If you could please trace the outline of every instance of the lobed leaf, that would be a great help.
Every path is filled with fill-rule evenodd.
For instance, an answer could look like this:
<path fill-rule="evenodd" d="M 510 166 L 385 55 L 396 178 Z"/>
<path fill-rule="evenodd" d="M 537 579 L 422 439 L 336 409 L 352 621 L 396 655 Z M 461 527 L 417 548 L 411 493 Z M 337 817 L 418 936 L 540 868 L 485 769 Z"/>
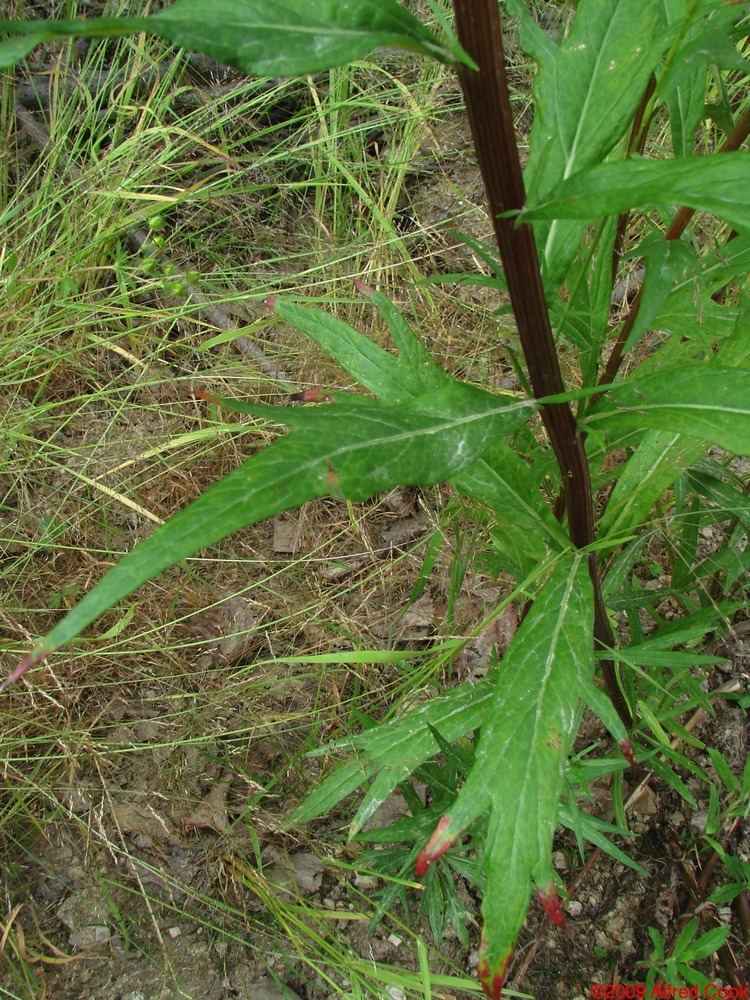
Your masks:
<path fill-rule="evenodd" d="M 443 390 L 407 404 L 391 406 L 360 397 L 340 395 L 333 404 L 309 407 L 252 406 L 225 401 L 227 406 L 291 425 L 294 431 L 251 458 L 159 528 L 118 563 L 46 637 L 6 681 L 6 685 L 61 644 L 71 640 L 110 607 L 163 570 L 241 528 L 297 506 L 314 497 L 330 495 L 358 501 L 399 484 L 433 484 L 447 479 L 476 460 L 497 436 L 510 432 L 522 424 L 534 404 L 504 399 L 457 382 L 450 382 Z"/>
<path fill-rule="evenodd" d="M 398 351 L 395 357 L 344 322 L 323 311 L 281 299 L 276 300 L 273 305 L 276 314 L 315 341 L 364 387 L 386 402 L 398 402 L 435 392 L 450 382 L 450 378 L 431 356 L 404 318 L 387 298 L 372 288 L 360 284 L 359 289 L 378 309 L 385 320 Z M 519 541 L 517 565 L 518 576 L 522 577 L 545 558 L 547 545 L 564 549 L 568 544 L 568 538 L 541 495 L 538 483 L 517 453 L 506 442 L 495 442 L 490 450 L 472 466 L 451 479 L 452 485 L 461 493 L 489 506 Z"/>
<path fill-rule="evenodd" d="M 418 872 L 422 872 L 451 846 L 457 836 L 481 813 L 490 811 L 486 847 L 487 887 L 483 903 L 484 927 L 480 975 L 488 995 L 499 996 L 514 943 L 528 906 L 533 886 L 548 899 L 553 877 L 551 850 L 566 760 L 577 726 L 577 706 L 581 694 L 590 688 L 593 671 L 593 598 L 586 557 L 579 555 L 563 557 L 540 592 L 505 655 L 496 678 L 492 704 L 481 732 L 473 766 L 457 800 L 441 821 L 419 857 Z"/>
<path fill-rule="evenodd" d="M 338 742 L 333 745 L 356 751 L 357 759 L 343 764 L 298 806 L 287 821 L 289 825 L 301 824 L 326 813 L 342 799 L 366 780 L 382 771 L 386 776 L 375 795 L 370 795 L 360 808 L 351 828 L 352 835 L 356 833 L 380 804 L 414 769 L 440 751 L 432 730 L 439 731 L 443 739 L 453 742 L 481 727 L 494 688 L 488 679 L 474 686 L 465 685 L 455 688 L 400 717 L 361 734 Z"/>

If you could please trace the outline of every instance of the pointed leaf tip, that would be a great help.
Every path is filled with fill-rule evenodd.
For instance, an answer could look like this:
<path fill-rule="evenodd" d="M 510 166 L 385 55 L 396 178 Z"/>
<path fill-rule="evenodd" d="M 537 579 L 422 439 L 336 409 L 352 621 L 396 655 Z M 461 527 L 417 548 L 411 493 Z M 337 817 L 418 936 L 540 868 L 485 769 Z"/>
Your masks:
<path fill-rule="evenodd" d="M 0 691 L 4 691 L 27 673 L 31 669 L 41 664 L 46 659 L 51 650 L 43 649 L 39 649 L 28 654 L 20 660 L 16 666 L 0 684 Z"/>
<path fill-rule="evenodd" d="M 455 840 L 455 835 L 446 833 L 450 827 L 449 817 L 443 816 L 439 820 L 436 828 L 421 852 L 416 862 L 415 870 L 418 877 L 424 877 L 431 863 L 440 858 L 451 847 Z"/>
<path fill-rule="evenodd" d="M 358 279 L 355 279 L 354 284 L 356 291 L 364 295 L 371 295 L 376 291 L 373 287 Z"/>
<path fill-rule="evenodd" d="M 332 398 L 326 394 L 324 390 L 320 387 L 310 387 L 299 392 L 291 394 L 289 398 L 291 402 L 314 403 L 329 403 L 333 402 Z"/>
<path fill-rule="evenodd" d="M 211 404 L 221 406 L 221 399 L 201 390 L 196 390 L 194 394 L 196 397 L 204 400 Z"/>
<path fill-rule="evenodd" d="M 276 309 L 277 299 L 276 295 L 270 295 L 266 297 L 263 303 L 265 307 L 269 312 L 274 313 Z"/>
<path fill-rule="evenodd" d="M 490 966 L 489 960 L 485 957 L 480 958 L 477 968 L 477 974 L 484 993 L 488 1000 L 501 1000 L 502 992 L 505 984 L 512 955 L 512 950 L 504 957 L 499 966 L 493 969 Z M 486 947 L 486 940 L 483 932 L 480 950 L 484 951 Z"/>
<path fill-rule="evenodd" d="M 554 885 L 550 884 L 546 890 L 537 889 L 537 899 L 553 923 L 564 930 L 567 930 L 567 924 L 560 900 Z"/>
<path fill-rule="evenodd" d="M 623 756 L 631 767 L 635 767 L 637 762 L 634 753 L 633 745 L 629 739 L 626 739 L 619 742 L 619 748 Z"/>

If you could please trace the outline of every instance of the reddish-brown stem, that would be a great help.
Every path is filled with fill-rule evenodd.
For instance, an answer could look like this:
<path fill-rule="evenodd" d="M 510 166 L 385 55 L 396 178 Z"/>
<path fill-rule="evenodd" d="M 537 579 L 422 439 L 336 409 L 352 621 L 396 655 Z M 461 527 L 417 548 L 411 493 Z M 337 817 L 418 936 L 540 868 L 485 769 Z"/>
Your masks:
<path fill-rule="evenodd" d="M 470 125 L 532 389 L 537 398 L 565 391 L 549 319 L 533 233 L 529 224 L 517 225 L 503 214 L 523 208 L 525 195 L 506 76 L 498 0 L 453 0 L 459 41 L 479 66 L 479 72 L 463 68 L 460 75 Z M 542 419 L 561 471 L 571 540 L 578 547 L 585 547 L 594 540 L 593 506 L 588 465 L 582 438 L 568 403 L 542 405 Z M 596 560 L 591 556 L 589 563 L 595 598 L 595 638 L 599 646 L 614 646 L 614 639 L 603 602 Z M 608 692 L 626 726 L 633 719 L 618 685 L 613 663 L 604 663 L 603 670 Z"/>
<path fill-rule="evenodd" d="M 653 74 L 645 90 L 633 121 L 627 147 L 628 153 L 643 154 L 650 120 L 644 122 L 644 118 L 650 99 L 654 92 L 656 84 Z M 612 255 L 612 275 L 613 285 L 616 280 L 618 267 L 630 215 L 630 211 L 622 213 L 619 217 Z"/>

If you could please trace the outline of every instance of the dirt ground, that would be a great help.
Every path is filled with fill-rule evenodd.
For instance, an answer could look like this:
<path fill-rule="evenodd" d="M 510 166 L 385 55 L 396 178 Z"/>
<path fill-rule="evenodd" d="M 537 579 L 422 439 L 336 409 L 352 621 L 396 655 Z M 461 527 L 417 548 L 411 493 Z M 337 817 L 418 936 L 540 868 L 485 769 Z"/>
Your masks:
<path fill-rule="evenodd" d="M 315 501 L 298 514 L 239 533 L 202 564 L 199 577 L 176 569 L 145 589 L 135 623 L 144 635 L 153 627 L 156 642 L 143 642 L 134 679 L 108 669 L 118 644 L 101 651 L 104 686 L 76 675 L 76 660 L 51 662 L 57 678 L 46 693 L 13 692 L 18 717 L 38 714 L 40 755 L 30 771 L 24 760 L 6 762 L 4 796 L 22 776 L 28 787 L 2 837 L 3 924 L 23 956 L 28 981 L 21 983 L 14 953 L 0 945 L 0 996 L 38 1000 L 321 1000 L 360 995 L 348 982 L 342 955 L 353 961 L 374 997 L 405 1000 L 406 994 L 368 964 L 418 970 L 415 934 L 425 938 L 432 975 L 475 976 L 480 919 L 477 893 L 459 882 L 471 938 L 466 946 L 449 927 L 442 942 L 434 944 L 426 921 L 411 913 L 396 910 L 372 931 L 364 914 L 385 882 L 356 865 L 362 848 L 345 840 L 350 803 L 305 830 L 285 830 L 284 818 L 327 769 L 325 758 L 304 756 L 311 747 L 337 735 L 349 694 L 370 690 L 383 704 L 400 679 L 396 667 L 333 670 L 321 689 L 320 674 L 293 656 L 324 648 L 351 649 L 347 623 L 364 620 L 359 641 L 382 645 L 384 639 L 415 648 L 440 634 L 450 565 L 439 564 L 427 594 L 401 618 L 420 559 L 409 546 L 432 530 L 448 500 L 445 491 L 400 491 L 363 507 L 356 517 L 334 501 Z M 567 891 L 567 931 L 554 926 L 533 906 L 518 944 L 507 987 L 542 1000 L 589 998 L 596 983 L 644 982 L 652 926 L 671 942 L 694 911 L 702 916 L 702 931 L 729 918 L 727 910 L 694 899 L 691 890 L 710 859 L 695 850 L 710 807 L 708 785 L 694 776 L 683 776 L 698 805 L 690 806 L 660 779 L 637 767 L 627 773 L 621 795 L 634 798 L 628 815 L 633 838 L 620 844 L 642 869 L 641 874 L 589 846 L 583 859 L 573 833 L 559 833 L 554 860 Z M 458 215 L 467 229 L 466 204 L 476 206 L 476 236 L 488 236 L 480 188 L 463 124 L 454 119 L 441 136 L 441 177 L 426 173 L 410 189 L 403 219 L 430 226 Z M 716 715 L 695 717 L 693 733 L 720 749 L 736 774 L 741 774 L 748 752 L 747 714 L 735 701 L 717 700 Z M 166 514 L 236 463 L 238 449 L 228 443 L 223 455 L 142 489 L 148 508 Z M 93 570 L 69 549 L 37 576 L 38 591 L 17 596 L 22 605 L 42 607 L 52 579 L 67 579 L 81 592 Z M 705 677 L 705 687 L 747 691 L 750 649 L 741 636 L 716 646 L 728 662 Z M 477 620 L 499 595 L 498 583 L 472 566 L 461 591 L 456 628 Z M 166 408 L 135 431 L 143 437 L 173 434 L 188 403 L 183 392 L 160 377 L 154 390 Z M 496 388 L 513 384 L 513 370 L 499 347 L 480 361 Z M 123 518 L 106 542 L 111 550 L 128 549 L 144 530 L 136 519 Z M 469 269 L 472 253 L 447 239 L 435 269 Z M 726 850 L 750 861 L 750 831 L 745 821 L 734 828 Z M 611 788 L 600 787 L 589 808 L 602 819 L 613 821 Z M 609 741 L 593 722 L 585 726 L 578 743 L 607 753 Z M 316 572 L 302 577 L 294 571 L 297 554 L 315 550 Z M 729 941 L 740 968 L 750 968 L 748 946 L 734 937 Z M 71 734 L 86 730 L 92 751 L 69 753 Z M 709 960 L 696 963 L 707 977 L 725 983 L 725 969 Z M 485 308 L 488 290 L 469 286 L 459 293 Z M 72 448 L 97 430 L 89 423 L 70 430 Z M 704 897 L 727 877 L 720 864 L 702 888 Z M 470 996 L 443 984 L 432 989 L 435 998 Z M 438 358 L 451 356 L 450 341 L 433 343 Z M 390 816 L 405 812 L 403 798 L 394 798 Z M 129 457 L 124 445 L 122 455 L 108 453 L 109 466 Z M 693 748 L 695 763 L 711 767 L 705 754 Z M 472 682 L 457 669 L 447 682 Z M 265 664 L 270 657 L 287 657 L 289 664 Z M 227 349 L 227 371 L 239 364 Z M 322 592 L 327 615 L 316 614 Z M 64 689 L 75 678 L 75 698 Z"/>

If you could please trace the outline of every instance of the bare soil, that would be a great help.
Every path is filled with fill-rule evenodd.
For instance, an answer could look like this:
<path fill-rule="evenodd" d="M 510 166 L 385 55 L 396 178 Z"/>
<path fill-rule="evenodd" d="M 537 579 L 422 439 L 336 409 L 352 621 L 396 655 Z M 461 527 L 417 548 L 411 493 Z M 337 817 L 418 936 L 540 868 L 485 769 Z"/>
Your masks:
<path fill-rule="evenodd" d="M 323 1000 L 346 995 L 347 983 L 336 954 L 416 970 L 412 931 L 426 937 L 432 974 L 475 974 L 480 916 L 475 893 L 460 886 L 472 936 L 467 948 L 450 931 L 439 945 L 413 914 L 397 911 L 371 932 L 365 917 L 382 882 L 356 867 L 360 848 L 346 842 L 347 808 L 305 830 L 285 831 L 283 819 L 328 766 L 304 752 L 343 731 L 350 698 L 369 694 L 375 713 L 401 679 L 395 667 L 348 667 L 322 673 L 292 658 L 311 651 L 352 648 L 351 622 L 357 622 L 357 643 L 419 645 L 441 634 L 449 561 L 440 562 L 430 589 L 410 617 L 401 618 L 421 557 L 409 547 L 432 529 L 448 499 L 444 490 L 422 494 L 402 490 L 351 513 L 334 501 L 315 502 L 296 514 L 242 532 L 210 553 L 194 572 L 176 568 L 143 590 L 127 628 L 133 645 L 115 638 L 102 649 L 98 676 L 80 674 L 79 657 L 53 657 L 48 684 L 11 692 L 18 719 L 29 728 L 31 767 L 22 759 L 6 761 L 3 796 L 18 805 L 2 836 L 3 920 L 19 951 L 1 945 L 0 996 L 57 1000 L 223 1000 Z M 630 815 L 632 838 L 622 845 L 644 874 L 587 848 L 583 859 L 572 834 L 562 832 L 555 846 L 555 863 L 567 890 L 568 931 L 554 927 L 533 907 L 519 942 L 508 986 L 541 999 L 590 997 L 593 983 L 644 982 L 651 926 L 672 941 L 690 913 L 700 912 L 703 930 L 729 913 L 691 897 L 691 885 L 710 858 L 696 853 L 709 808 L 707 783 L 684 775 L 698 806 L 690 806 L 657 778 L 637 769 L 627 774 L 623 798 L 641 786 Z M 441 169 L 416 176 L 402 213 L 420 227 L 460 215 L 461 228 L 488 239 L 489 228 L 464 125 L 457 120 L 447 122 L 431 155 Z M 142 442 L 176 434 L 196 403 L 186 388 L 184 357 L 177 383 L 161 372 L 136 394 L 141 405 L 105 462 L 110 469 L 142 450 Z M 62 607 L 71 604 L 100 572 L 81 552 L 80 509 L 70 509 L 66 545 L 54 560 L 36 565 L 27 591 L 13 595 L 16 606 L 46 609 L 63 582 Z M 141 504 L 165 518 L 243 458 L 244 448 L 228 441 L 224 450 L 141 485 Z M 715 715 L 697 718 L 694 733 L 722 751 L 738 775 L 747 758 L 747 717 L 737 703 L 718 701 Z M 499 585 L 473 568 L 466 576 L 455 627 L 469 626 L 500 592 Z M 503 388 L 515 383 L 500 342 L 492 351 L 466 351 L 464 373 Z M 125 551 L 150 528 L 122 511 L 105 539 L 86 536 L 86 550 Z M 749 648 L 738 639 L 724 648 L 729 664 L 705 679 L 708 690 L 733 681 L 747 690 Z M 443 251 L 432 254 L 435 270 L 465 270 L 475 265 L 471 253 L 446 235 Z M 457 308 L 460 323 L 451 330 L 447 315 L 431 345 L 442 360 L 454 359 L 468 313 Z M 475 345 L 497 328 L 487 314 L 487 289 L 455 289 L 462 306 L 471 298 L 484 329 L 470 331 Z M 40 634 L 57 612 L 30 613 L 12 621 L 10 635 Z M 65 445 L 75 452 L 107 428 L 71 420 Z M 320 381 L 315 358 L 284 361 L 301 383 Z M 735 829 L 727 850 L 750 860 L 750 832 L 745 822 Z M 75 395 L 75 373 L 58 370 L 47 392 Z M 590 808 L 611 821 L 611 789 L 602 787 Z M 226 379 L 247 377 L 246 364 L 226 349 Z M 581 739 L 612 752 L 604 735 L 591 723 Z M 729 940 L 740 968 L 750 966 L 746 942 Z M 54 504 L 59 492 L 40 477 L 37 496 Z M 726 971 L 709 959 L 697 966 L 720 983 Z M 726 875 L 720 864 L 703 889 L 707 895 Z M 446 683 L 471 682 L 463 665 Z M 400 989 L 382 984 L 382 998 L 400 999 Z M 19 985 L 19 954 L 30 978 Z M 297 558 L 312 553 L 315 561 L 299 569 Z M 433 996 L 465 996 L 442 986 Z M 710 770 L 709 759 L 695 749 L 696 762 Z M 120 622 L 114 613 L 103 622 L 102 631 Z M 77 733 L 85 733 L 91 750 L 78 746 Z M 291 659 L 287 665 L 264 662 L 279 655 Z M 144 392 L 155 402 L 144 417 Z M 134 485 L 123 471 L 123 488 Z"/>

